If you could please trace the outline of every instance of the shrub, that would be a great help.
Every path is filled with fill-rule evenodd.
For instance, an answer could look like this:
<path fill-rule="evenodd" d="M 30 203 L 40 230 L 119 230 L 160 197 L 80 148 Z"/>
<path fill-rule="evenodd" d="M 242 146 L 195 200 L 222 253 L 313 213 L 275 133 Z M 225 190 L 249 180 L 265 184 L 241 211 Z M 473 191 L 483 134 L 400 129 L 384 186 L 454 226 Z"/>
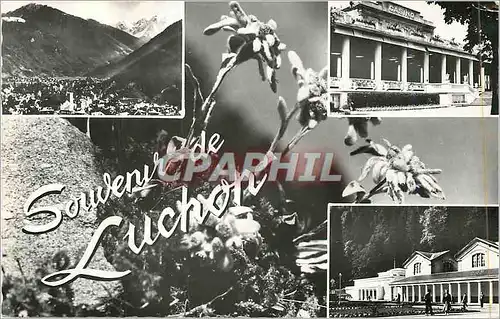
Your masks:
<path fill-rule="evenodd" d="M 349 109 L 355 109 L 371 107 L 403 106 L 410 105 L 424 105 L 439 104 L 439 94 L 407 92 L 354 92 L 352 93 L 348 93 L 348 105 Z"/>

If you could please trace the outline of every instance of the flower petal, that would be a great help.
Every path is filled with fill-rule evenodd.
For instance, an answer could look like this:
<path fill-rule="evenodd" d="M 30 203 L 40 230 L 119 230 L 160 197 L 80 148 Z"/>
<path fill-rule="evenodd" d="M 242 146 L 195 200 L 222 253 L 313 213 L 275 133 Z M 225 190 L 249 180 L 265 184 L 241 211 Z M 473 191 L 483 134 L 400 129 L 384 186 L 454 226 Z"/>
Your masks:
<path fill-rule="evenodd" d="M 236 219 L 234 222 L 234 226 L 238 234 L 250 234 L 257 233 L 260 229 L 260 224 L 254 220 L 250 219 Z"/>
<path fill-rule="evenodd" d="M 312 130 L 313 129 L 317 126 L 318 123 L 319 122 L 313 119 L 310 119 L 308 123 L 308 128 Z"/>
<path fill-rule="evenodd" d="M 366 192 L 364 188 L 356 181 L 352 181 L 347 185 L 342 194 L 343 197 L 347 197 L 352 195 L 355 194 L 366 194 Z"/>
<path fill-rule="evenodd" d="M 224 27 L 230 27 L 235 28 L 239 27 L 239 23 L 236 19 L 229 17 L 227 17 L 222 20 L 211 25 L 206 28 L 203 33 L 205 35 L 210 35 L 214 34 Z"/>
<path fill-rule="evenodd" d="M 275 42 L 275 37 L 273 35 L 269 34 L 268 33 L 265 37 L 265 39 L 268 43 L 270 47 L 274 46 L 274 45 L 276 41 Z"/>
<path fill-rule="evenodd" d="M 253 50 L 256 54 L 257 53 L 261 50 L 262 46 L 262 43 L 260 39 L 259 38 L 255 38 L 253 42 Z"/>
<path fill-rule="evenodd" d="M 297 95 L 297 102 L 302 102 L 308 99 L 310 94 L 308 86 L 303 86 L 298 90 Z"/>
<path fill-rule="evenodd" d="M 384 162 L 384 159 L 380 157 L 374 156 L 373 156 L 366 162 L 362 170 L 361 175 L 357 178 L 358 182 L 360 182 L 364 180 L 373 168 L 375 164 L 380 162 Z"/>
<path fill-rule="evenodd" d="M 358 135 L 353 125 L 349 125 L 347 133 L 344 139 L 344 141 L 345 145 L 350 146 L 354 145 L 357 141 L 358 137 Z"/>
<path fill-rule="evenodd" d="M 237 33 L 237 31 L 234 27 L 230 26 L 225 26 L 221 29 L 224 31 L 235 33 Z"/>
<path fill-rule="evenodd" d="M 267 61 L 272 61 L 272 56 L 270 50 L 269 45 L 267 41 L 263 41 L 262 43 L 262 47 L 264 55 Z"/>
<path fill-rule="evenodd" d="M 302 61 L 295 51 L 289 51 L 288 54 L 288 58 L 292 67 L 292 73 L 296 79 L 297 80 L 301 79 L 299 78 L 304 78 L 305 71 L 304 68 Z"/>
<path fill-rule="evenodd" d="M 233 13 L 235 17 L 242 26 L 245 26 L 250 22 L 250 18 L 248 16 L 241 7 L 239 3 L 236 1 L 231 1 L 229 4 L 231 12 Z"/>
<path fill-rule="evenodd" d="M 267 23 L 267 24 L 271 29 L 275 31 L 277 29 L 277 25 L 276 21 L 275 21 L 272 19 L 270 19 Z"/>
<path fill-rule="evenodd" d="M 277 55 L 276 58 L 276 62 L 275 67 L 276 69 L 280 69 L 282 64 L 282 59 L 280 55 Z"/>
<path fill-rule="evenodd" d="M 280 96 L 278 102 L 278 111 L 280 118 L 281 121 L 284 123 L 287 117 L 288 110 L 285 99 L 284 98 Z"/>
<path fill-rule="evenodd" d="M 328 79 L 328 75 L 329 71 L 328 66 L 326 66 L 318 73 L 318 77 L 326 81 Z"/>

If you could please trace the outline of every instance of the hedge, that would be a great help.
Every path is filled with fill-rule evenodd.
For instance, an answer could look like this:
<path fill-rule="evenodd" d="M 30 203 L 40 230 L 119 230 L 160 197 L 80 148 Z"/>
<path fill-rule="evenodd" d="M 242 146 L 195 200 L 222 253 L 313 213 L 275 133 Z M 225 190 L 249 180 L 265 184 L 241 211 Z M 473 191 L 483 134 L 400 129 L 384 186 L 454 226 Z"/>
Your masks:
<path fill-rule="evenodd" d="M 366 108 L 395 106 L 438 105 L 439 103 L 439 94 L 433 93 L 398 92 L 354 92 L 348 93 L 348 97 L 347 101 L 349 109 L 353 110 L 362 108 Z"/>

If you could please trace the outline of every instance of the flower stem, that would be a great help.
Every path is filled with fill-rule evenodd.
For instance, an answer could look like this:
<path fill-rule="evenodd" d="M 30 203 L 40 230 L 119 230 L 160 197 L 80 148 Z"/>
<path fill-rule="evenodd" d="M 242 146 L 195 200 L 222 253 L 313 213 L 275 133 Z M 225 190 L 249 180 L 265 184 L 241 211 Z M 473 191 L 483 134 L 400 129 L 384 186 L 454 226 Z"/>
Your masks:
<path fill-rule="evenodd" d="M 215 99 L 214 97 L 220 86 L 227 75 L 237 64 L 237 55 L 234 55 L 228 62 L 225 66 L 220 69 L 215 82 L 209 94 L 205 99 L 199 111 L 201 113 L 199 117 L 196 111 L 193 115 L 193 120 L 188 134 L 186 140 L 186 147 L 189 147 L 194 137 L 206 129 L 210 116 L 215 105 Z"/>

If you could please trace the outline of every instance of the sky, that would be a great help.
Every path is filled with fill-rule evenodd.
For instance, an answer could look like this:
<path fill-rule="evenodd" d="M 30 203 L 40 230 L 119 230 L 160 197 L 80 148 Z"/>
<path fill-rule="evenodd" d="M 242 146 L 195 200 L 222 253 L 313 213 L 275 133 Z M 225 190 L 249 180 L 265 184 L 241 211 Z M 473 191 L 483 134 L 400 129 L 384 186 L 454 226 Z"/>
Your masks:
<path fill-rule="evenodd" d="M 30 3 L 35 3 L 44 4 L 60 10 L 66 13 L 86 19 L 93 19 L 105 24 L 113 25 L 121 21 L 134 22 L 142 18 L 148 18 L 157 15 L 165 18 L 172 23 L 182 19 L 184 12 L 184 7 L 183 2 L 179 1 L 34 1 L 1 1 L 1 12 L 4 13 L 11 11 Z"/>
<path fill-rule="evenodd" d="M 467 26 L 456 22 L 447 25 L 444 21 L 443 9 L 437 5 L 433 4 L 429 4 L 425 1 L 393 1 L 396 3 L 409 8 L 419 11 L 423 17 L 425 19 L 433 22 L 436 28 L 434 33 L 439 35 L 443 38 L 451 40 L 453 37 L 458 43 L 463 43 L 467 30 Z M 349 1 L 332 1 L 332 6 L 340 8 L 349 6 Z"/>

